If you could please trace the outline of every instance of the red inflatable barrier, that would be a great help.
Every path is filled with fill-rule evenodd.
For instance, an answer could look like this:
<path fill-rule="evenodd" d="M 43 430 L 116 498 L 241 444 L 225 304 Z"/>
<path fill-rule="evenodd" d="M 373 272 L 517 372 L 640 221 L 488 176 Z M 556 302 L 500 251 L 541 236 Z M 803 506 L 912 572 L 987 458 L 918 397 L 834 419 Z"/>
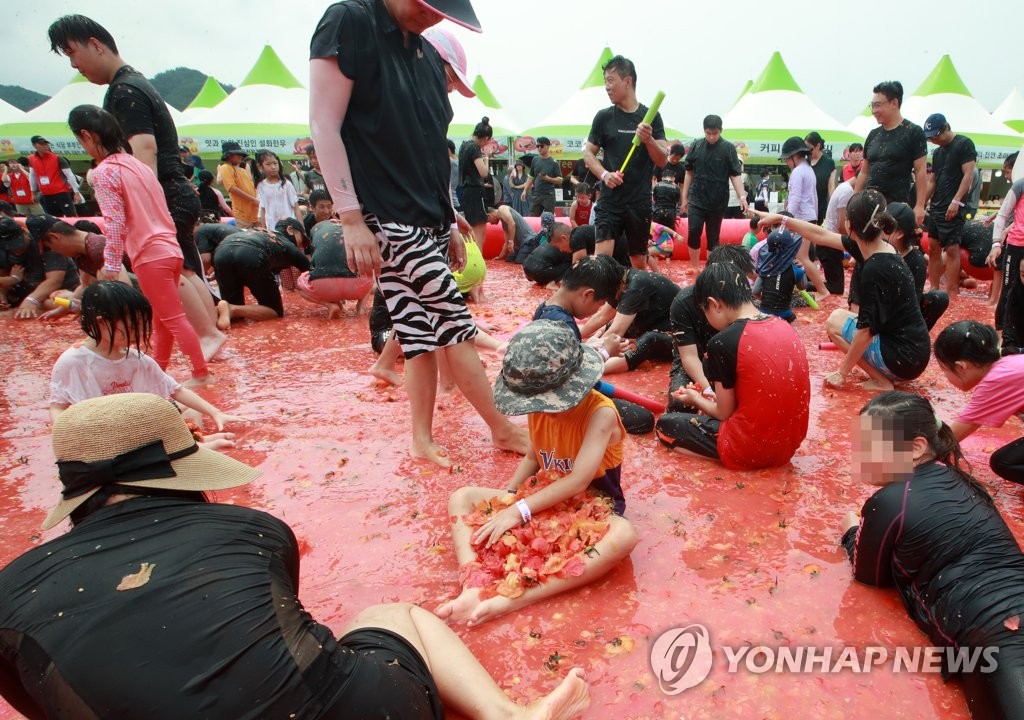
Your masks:
<path fill-rule="evenodd" d="M 740 244 L 744 236 L 749 230 L 749 219 L 727 219 L 722 222 L 720 237 L 721 244 Z M 498 256 L 504 245 L 504 229 L 500 223 L 487 225 L 484 246 L 482 250 L 485 259 L 492 259 Z M 688 250 L 685 244 L 676 242 L 671 259 L 678 260 L 689 260 Z M 686 218 L 678 218 L 676 224 L 676 231 L 685 239 L 688 235 L 688 226 Z M 540 217 L 525 217 L 526 222 L 535 230 L 540 230 Z M 706 259 L 706 234 L 702 234 L 701 259 Z M 563 221 L 559 217 L 555 221 Z"/>
<path fill-rule="evenodd" d="M 961 247 L 961 268 L 968 276 L 981 281 L 988 281 L 993 279 L 993 269 L 989 266 L 985 266 L 980 268 L 971 264 L 969 260 L 969 254 L 967 250 Z M 922 235 L 921 242 L 922 252 L 927 256 L 930 238 L 927 233 Z"/>

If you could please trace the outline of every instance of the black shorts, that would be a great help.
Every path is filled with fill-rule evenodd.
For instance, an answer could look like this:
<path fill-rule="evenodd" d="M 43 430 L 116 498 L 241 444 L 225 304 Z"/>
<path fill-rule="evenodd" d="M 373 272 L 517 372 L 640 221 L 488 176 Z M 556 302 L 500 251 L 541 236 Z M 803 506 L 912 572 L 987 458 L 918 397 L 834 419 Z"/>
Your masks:
<path fill-rule="evenodd" d="M 656 426 L 657 435 L 662 442 L 672 448 L 681 448 L 702 456 L 718 460 L 717 439 L 721 422 L 707 416 L 681 412 L 671 412 L 663 415 L 658 420 Z"/>
<path fill-rule="evenodd" d="M 596 236 L 598 242 L 617 239 L 623 232 L 626 237 L 628 252 L 631 257 L 647 254 L 650 237 L 650 227 L 652 219 L 652 210 L 649 204 L 624 208 L 618 207 L 609 207 L 609 203 L 599 202 L 596 208 Z"/>
<path fill-rule="evenodd" d="M 930 239 L 937 241 L 942 248 L 960 244 L 965 221 L 965 216 L 962 207 L 955 218 L 948 222 L 942 214 L 929 213 L 925 219 L 925 227 Z"/>
<path fill-rule="evenodd" d="M 438 689 L 423 658 L 415 648 L 398 634 L 381 628 L 359 628 L 338 639 L 339 653 L 355 653 L 359 658 L 354 670 L 347 675 L 344 689 L 329 709 L 319 716 L 326 719 L 337 718 L 358 718 L 370 720 L 389 718 L 400 718 L 412 720 L 444 720 L 444 710 Z"/>
<path fill-rule="evenodd" d="M 199 274 L 203 272 L 202 263 L 194 236 L 194 231 L 201 212 L 201 202 L 193 185 L 183 177 L 161 181 L 168 209 L 175 226 L 176 237 L 183 254 L 183 268 Z"/>
<path fill-rule="evenodd" d="M 470 225 L 479 225 L 487 222 L 487 198 L 489 194 L 487 190 L 483 187 L 471 186 L 463 186 L 462 204 L 463 214 L 465 218 Z"/>
<path fill-rule="evenodd" d="M 273 309 L 280 318 L 284 315 L 283 301 L 274 274 L 262 254 L 251 247 L 241 246 L 222 245 L 214 255 L 214 265 L 221 297 L 231 305 L 244 305 L 244 289 L 248 288 L 259 305 Z"/>

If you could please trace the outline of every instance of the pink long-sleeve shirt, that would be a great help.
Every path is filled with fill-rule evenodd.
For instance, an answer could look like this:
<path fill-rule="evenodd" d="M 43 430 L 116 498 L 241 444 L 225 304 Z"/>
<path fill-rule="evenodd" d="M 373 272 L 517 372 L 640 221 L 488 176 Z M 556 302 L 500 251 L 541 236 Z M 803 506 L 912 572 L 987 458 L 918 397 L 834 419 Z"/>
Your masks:
<path fill-rule="evenodd" d="M 123 256 L 126 252 L 133 266 L 170 257 L 183 258 L 176 236 L 175 227 L 167 207 L 163 191 L 152 170 L 133 156 L 123 153 L 108 155 L 93 171 L 91 176 L 96 198 L 105 221 L 107 242 L 104 251 L 104 268 L 113 272 L 120 271 Z"/>

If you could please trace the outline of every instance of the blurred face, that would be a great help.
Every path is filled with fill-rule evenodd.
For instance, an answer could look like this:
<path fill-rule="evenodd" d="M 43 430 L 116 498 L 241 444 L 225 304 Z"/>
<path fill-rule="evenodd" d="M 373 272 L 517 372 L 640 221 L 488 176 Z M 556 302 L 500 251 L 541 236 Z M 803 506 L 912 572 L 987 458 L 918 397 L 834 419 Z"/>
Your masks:
<path fill-rule="evenodd" d="M 610 101 L 614 104 L 618 104 L 628 98 L 631 85 L 631 80 L 622 78 L 616 70 L 607 70 L 604 75 L 606 92 Z"/>
<path fill-rule="evenodd" d="M 590 205 L 591 201 L 591 195 L 586 193 L 577 193 L 577 201 L 580 206 L 586 207 Z"/>
<path fill-rule="evenodd" d="M 550 146 L 548 145 L 538 145 L 537 150 L 541 157 L 547 158 L 549 154 Z"/>
<path fill-rule="evenodd" d="M 947 379 L 953 386 L 962 391 L 970 391 L 986 376 L 987 370 L 969 361 L 958 361 L 949 366 L 939 362 L 938 364 L 941 370 Z"/>
<path fill-rule="evenodd" d="M 668 161 L 673 164 L 677 164 L 682 160 L 682 155 L 674 154 L 669 154 Z"/>
<path fill-rule="evenodd" d="M 37 154 L 41 156 L 44 156 L 50 153 L 50 145 L 46 143 L 34 143 L 33 146 Z"/>
<path fill-rule="evenodd" d="M 237 154 L 233 154 L 228 156 L 227 162 L 232 165 L 237 167 L 241 165 L 244 159 L 244 155 Z"/>
<path fill-rule="evenodd" d="M 874 93 L 870 106 L 872 115 L 879 124 L 887 124 L 899 115 L 899 109 L 896 98 L 890 100 L 882 93 Z"/>
<path fill-rule="evenodd" d="M 720 129 L 704 128 L 704 133 L 706 140 L 709 144 L 713 145 L 717 143 L 721 137 L 722 130 Z"/>
<path fill-rule="evenodd" d="M 915 457 L 913 444 L 907 444 L 904 448 L 899 448 L 891 430 L 883 428 L 883 424 L 880 418 L 865 414 L 858 416 L 854 421 L 853 436 L 853 474 L 860 477 L 863 482 L 871 485 L 882 486 L 905 479 L 907 475 L 913 472 Z"/>
<path fill-rule="evenodd" d="M 310 163 L 314 170 L 320 173 L 320 166 L 315 151 L 314 153 L 309 154 L 308 158 Z"/>
<path fill-rule="evenodd" d="M 87 130 L 82 130 L 80 133 L 76 134 L 76 138 L 87 154 L 94 159 L 99 160 L 104 156 L 100 154 L 100 147 L 95 135 Z M 36 145 L 37 149 L 44 146 L 49 151 L 49 146 Z"/>
<path fill-rule="evenodd" d="M 579 317 L 588 317 L 593 315 L 605 305 L 605 300 L 596 300 L 593 288 L 581 288 L 579 298 L 575 309 L 579 313 Z"/>
<path fill-rule="evenodd" d="M 69 237 L 58 233 L 50 232 L 43 238 L 43 246 L 65 257 L 75 257 L 77 253 Z"/>
<path fill-rule="evenodd" d="M 263 159 L 260 164 L 261 169 L 264 174 L 269 177 L 277 177 L 280 172 L 280 166 L 277 158 L 271 155 L 267 155 Z"/>
<path fill-rule="evenodd" d="M 858 149 L 856 150 L 851 150 L 849 153 L 849 158 L 852 164 L 858 165 L 862 162 L 863 158 L 863 149 Z"/>
<path fill-rule="evenodd" d="M 330 218 L 333 212 L 333 203 L 329 200 L 321 200 L 316 203 L 313 209 L 315 218 L 319 222 Z"/>
<path fill-rule="evenodd" d="M 104 66 L 104 52 L 108 49 L 95 38 L 90 38 L 85 44 L 77 41 L 70 41 L 66 47 L 62 49 L 69 59 L 72 67 L 77 70 L 92 83 L 103 84 L 108 80 Z"/>
<path fill-rule="evenodd" d="M 420 34 L 427 29 L 437 24 L 443 19 L 441 15 L 422 4 L 417 0 L 384 0 L 385 6 L 399 28 L 408 33 Z"/>

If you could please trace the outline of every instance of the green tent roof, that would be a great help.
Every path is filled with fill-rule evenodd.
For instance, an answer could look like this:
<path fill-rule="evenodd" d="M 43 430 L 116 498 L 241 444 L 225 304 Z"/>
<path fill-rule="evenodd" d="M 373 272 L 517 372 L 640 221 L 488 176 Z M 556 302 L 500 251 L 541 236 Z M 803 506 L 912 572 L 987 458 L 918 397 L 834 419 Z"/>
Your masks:
<path fill-rule="evenodd" d="M 91 82 L 80 73 L 76 73 L 74 77 L 69 81 L 68 85 L 80 83 L 87 83 Z"/>
<path fill-rule="evenodd" d="M 948 54 L 943 56 L 935 67 L 912 95 L 923 97 L 940 93 L 961 95 L 972 97 L 966 86 L 954 66 Z"/>
<path fill-rule="evenodd" d="M 748 80 L 740 93 L 736 98 L 730 107 L 730 108 L 735 107 L 736 104 L 749 92 L 753 85 L 753 80 Z"/>
<path fill-rule="evenodd" d="M 255 64 L 242 82 L 239 87 L 259 84 L 276 86 L 288 89 L 304 87 L 299 81 L 288 69 L 280 58 L 270 46 L 266 44 Z"/>
<path fill-rule="evenodd" d="M 602 51 L 597 63 L 592 70 L 585 81 L 580 87 L 581 90 L 592 87 L 604 87 L 604 75 L 603 66 L 614 56 L 609 47 L 605 47 Z"/>
<path fill-rule="evenodd" d="M 191 109 L 202 108 L 206 109 L 214 107 L 229 95 L 223 88 L 212 76 L 208 76 L 204 84 L 195 97 L 186 109 Z"/>
<path fill-rule="evenodd" d="M 499 109 L 502 107 L 495 97 L 493 93 L 480 74 L 477 76 L 472 84 L 472 88 L 476 95 L 478 100 L 486 107 L 495 109 Z"/>
<path fill-rule="evenodd" d="M 765 68 L 749 89 L 750 94 L 768 91 L 783 91 L 802 92 L 783 60 L 780 53 L 776 51 L 772 55 Z"/>

